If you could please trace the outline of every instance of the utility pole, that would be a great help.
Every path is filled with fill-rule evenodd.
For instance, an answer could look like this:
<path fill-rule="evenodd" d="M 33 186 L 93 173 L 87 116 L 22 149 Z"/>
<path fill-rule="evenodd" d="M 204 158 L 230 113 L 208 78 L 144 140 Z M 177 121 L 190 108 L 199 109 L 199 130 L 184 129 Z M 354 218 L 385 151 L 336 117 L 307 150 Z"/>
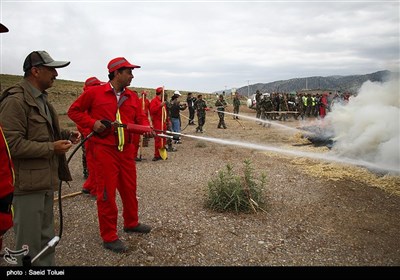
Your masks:
<path fill-rule="evenodd" d="M 250 93 L 249 88 L 249 80 L 247 80 L 248 86 L 248 92 L 247 96 L 249 97 L 250 96 L 249 91 Z"/>

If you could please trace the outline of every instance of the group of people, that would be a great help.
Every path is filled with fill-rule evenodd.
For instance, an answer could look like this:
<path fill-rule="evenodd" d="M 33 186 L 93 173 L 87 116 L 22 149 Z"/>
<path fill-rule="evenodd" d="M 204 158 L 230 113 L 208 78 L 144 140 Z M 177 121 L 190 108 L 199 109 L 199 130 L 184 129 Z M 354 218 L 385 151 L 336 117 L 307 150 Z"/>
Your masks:
<path fill-rule="evenodd" d="M 71 61 L 56 61 L 45 51 L 34 51 L 28 54 L 23 64 L 24 77 L 20 82 L 4 90 L 0 97 L 0 156 L 2 164 L 0 168 L 0 239 L 13 226 L 15 235 L 15 252 L 27 247 L 27 252 L 32 259 L 40 253 L 55 236 L 55 231 L 53 207 L 54 203 L 54 193 L 60 181 L 72 181 L 67 161 L 66 153 L 84 137 L 90 137 L 86 144 L 86 155 L 91 183 L 87 181 L 87 190 L 96 197 L 99 226 L 104 248 L 119 253 L 127 251 L 127 246 L 119 239 L 117 228 L 118 207 L 115 201 L 117 188 L 123 204 L 123 230 L 127 233 L 149 233 L 152 227 L 139 222 L 138 211 L 138 203 L 136 194 L 135 135 L 142 134 L 148 139 L 156 135 L 136 93 L 128 88 L 134 77 L 132 71 L 140 66 L 132 64 L 123 57 L 114 58 L 107 64 L 109 82 L 100 82 L 95 76 L 86 81 L 83 93 L 73 102 L 68 111 L 68 115 L 76 124 L 79 130 L 67 130 L 60 127 L 57 112 L 48 99 L 48 89 L 52 87 L 58 75 L 57 69 L 67 67 Z M 55 247 L 50 247 L 31 265 L 40 266 L 55 266 Z M 17 257 L 17 264 L 22 266 L 22 254 Z M 8 32 L 7 28 L 1 24 L 1 32 Z"/>
<path fill-rule="evenodd" d="M 286 93 L 266 93 L 262 94 L 258 89 L 256 92 L 256 117 L 264 120 L 268 119 L 273 120 L 286 120 L 289 116 L 293 116 L 297 120 L 299 116 L 304 120 L 306 118 L 310 118 L 314 117 L 323 119 L 330 110 L 335 102 L 343 102 L 338 99 L 338 95 L 335 95 L 331 92 L 325 92 L 321 94 L 317 93 L 316 94 L 306 93 L 298 93 L 294 95 Z M 343 101 L 347 102 L 349 98 L 348 93 L 343 96 Z"/>
<path fill-rule="evenodd" d="M 152 125 L 155 130 L 160 132 L 171 131 L 173 132 L 172 139 L 168 138 L 167 139 L 156 136 L 154 140 L 154 154 L 153 161 L 157 161 L 163 159 L 159 152 L 163 149 L 169 152 L 173 152 L 176 151 L 172 144 L 180 144 L 182 143 L 180 135 L 182 125 L 181 112 L 188 108 L 189 112 L 189 116 L 188 125 L 195 125 L 194 118 L 195 112 L 197 112 L 198 121 L 198 125 L 195 132 L 203 132 L 203 127 L 205 123 L 205 112 L 208 108 L 206 103 L 203 99 L 201 94 L 196 97 L 198 98 L 193 97 L 191 92 L 188 93 L 186 103 L 181 103 L 180 99 L 181 93 L 176 90 L 173 94 L 170 100 L 169 100 L 166 92 L 163 87 L 159 87 L 155 90 L 156 96 L 149 102 L 149 113 Z"/>
<path fill-rule="evenodd" d="M 22 66 L 24 74 L 21 81 L 3 91 L 0 97 L 0 157 L 2 164 L 0 168 L 0 250 L 2 237 L 10 228 L 14 227 L 16 252 L 27 247 L 31 257 L 37 256 L 56 235 L 53 209 L 55 192 L 59 183 L 72 181 L 66 155 L 74 145 L 84 141 L 84 176 L 86 180 L 82 191 L 91 195 L 96 199 L 100 235 L 103 241 L 103 247 L 117 253 L 127 252 L 127 247 L 119 237 L 117 228 L 118 210 L 116 199 L 117 189 L 122 201 L 123 230 L 127 233 L 150 233 L 151 226 L 139 222 L 138 212 L 136 163 L 142 139 L 154 138 L 154 161 L 161 160 L 160 149 L 167 147 L 169 151 L 173 151 L 172 143 L 182 143 L 179 135 L 181 128 L 180 112 L 189 108 L 189 125 L 195 125 L 194 118 L 196 111 L 198 120 L 196 131 L 202 133 L 208 106 L 200 93 L 195 99 L 190 92 L 184 104 L 180 102 L 180 91 L 175 91 L 169 102 L 163 87 L 157 88 L 155 97 L 151 100 L 147 100 L 147 92 L 143 91 L 140 99 L 137 92 L 128 88 L 134 78 L 133 70 L 141 67 L 131 63 L 123 57 L 117 57 L 109 61 L 107 66 L 108 82 L 103 82 L 94 76 L 86 79 L 82 94 L 72 103 L 67 112 L 68 116 L 77 126 L 76 130 L 61 129 L 56 110 L 48 99 L 48 89 L 52 87 L 58 75 L 57 69 L 68 67 L 70 61 L 56 61 L 46 51 L 40 50 L 28 54 Z M 39 266 L 55 266 L 55 250 L 54 246 L 47 249 L 32 265 Z M 158 136 L 167 130 L 175 132 L 173 140 Z M 226 106 L 226 102 L 220 97 L 217 110 L 222 112 Z M 219 127 L 227 128 L 222 117 L 221 113 Z M 18 255 L 17 264 L 22 266 L 22 255 Z M 8 32 L 7 28 L 1 24 L 1 32 Z"/>

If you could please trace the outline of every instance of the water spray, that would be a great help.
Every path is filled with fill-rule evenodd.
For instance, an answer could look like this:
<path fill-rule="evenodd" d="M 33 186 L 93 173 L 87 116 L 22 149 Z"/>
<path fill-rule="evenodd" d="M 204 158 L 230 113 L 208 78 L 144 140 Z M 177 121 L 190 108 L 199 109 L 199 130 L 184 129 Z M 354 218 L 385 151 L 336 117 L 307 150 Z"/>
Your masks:
<path fill-rule="evenodd" d="M 187 137 L 199 140 L 202 140 L 219 144 L 236 146 L 244 148 L 265 151 L 269 151 L 284 154 L 286 154 L 297 157 L 303 157 L 325 161 L 335 162 L 339 163 L 348 164 L 365 167 L 372 170 L 382 172 L 388 173 L 400 174 L 400 170 L 392 166 L 385 165 L 383 164 L 379 165 L 374 163 L 362 160 L 357 160 L 349 158 L 341 157 L 331 154 L 323 153 L 316 153 L 290 150 L 271 146 L 267 146 L 249 142 L 241 142 L 233 140 L 226 140 L 218 138 L 199 136 L 168 131 L 157 131 L 162 132 L 168 135 L 175 135 Z"/>

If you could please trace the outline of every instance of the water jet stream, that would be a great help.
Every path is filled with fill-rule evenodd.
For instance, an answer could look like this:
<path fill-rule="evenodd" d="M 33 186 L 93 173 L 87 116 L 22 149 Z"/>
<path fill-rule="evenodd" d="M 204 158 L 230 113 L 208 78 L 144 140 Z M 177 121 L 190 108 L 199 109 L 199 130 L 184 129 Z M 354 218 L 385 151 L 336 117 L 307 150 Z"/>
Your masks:
<path fill-rule="evenodd" d="M 400 170 L 394 167 L 390 166 L 380 165 L 362 160 L 358 160 L 347 158 L 339 157 L 330 153 L 316 153 L 300 151 L 278 148 L 279 147 L 267 146 L 248 142 L 244 142 L 232 140 L 226 140 L 217 138 L 200 136 L 185 134 L 180 134 L 180 135 L 199 140 L 202 140 L 219 144 L 230 145 L 251 149 L 259 150 L 264 151 L 270 151 L 283 154 L 286 154 L 297 157 L 305 157 L 318 160 L 334 162 L 348 164 L 365 167 L 374 171 L 378 171 L 387 173 L 391 173 L 400 174 Z"/>

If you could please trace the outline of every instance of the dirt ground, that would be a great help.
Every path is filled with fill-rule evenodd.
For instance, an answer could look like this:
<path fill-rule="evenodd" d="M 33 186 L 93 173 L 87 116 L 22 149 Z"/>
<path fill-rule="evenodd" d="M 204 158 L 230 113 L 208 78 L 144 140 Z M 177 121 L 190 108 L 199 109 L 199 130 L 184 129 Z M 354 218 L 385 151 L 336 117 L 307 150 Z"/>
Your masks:
<path fill-rule="evenodd" d="M 326 154 L 330 149 L 310 145 L 297 134 L 275 126 L 263 127 L 254 121 L 243 119 L 236 121 L 230 116 L 226 116 L 227 129 L 217 129 L 217 114 L 209 111 L 207 117 L 204 134 L 195 134 L 195 126 L 187 126 L 182 133 L 249 143 L 247 148 L 183 137 L 183 143 L 175 146 L 179 151 L 168 154 L 168 160 L 152 162 L 153 140 L 142 151 L 143 161 L 137 163 L 139 212 L 141 222 L 151 225 L 154 229 L 148 235 L 124 233 L 122 229 L 122 208 L 120 200 L 119 229 L 120 238 L 128 245 L 129 251 L 124 254 L 116 254 L 103 249 L 98 227 L 96 203 L 94 199 L 81 194 L 63 199 L 64 229 L 62 238 L 56 249 L 56 262 L 58 266 L 244 266 L 400 266 L 400 179 L 373 173 L 360 167 L 302 158 L 250 148 L 250 143 Z M 246 159 L 250 160 L 256 176 L 264 172 L 268 179 L 265 191 L 266 211 L 248 214 L 216 213 L 204 207 L 207 183 L 230 163 L 239 175 Z M 70 163 L 74 179 L 70 187 L 63 185 L 63 194 L 80 192 L 83 181 L 81 160 L 79 151 Z M 9 230 L 3 245 L 13 247 L 13 234 Z M 302 123 L 291 119 L 285 122 L 274 122 L 298 128 Z M 242 114 L 254 117 L 256 112 L 242 107 Z M 0 266 L 8 265 L 1 259 Z M 55 211 L 58 218 L 58 206 Z"/>

